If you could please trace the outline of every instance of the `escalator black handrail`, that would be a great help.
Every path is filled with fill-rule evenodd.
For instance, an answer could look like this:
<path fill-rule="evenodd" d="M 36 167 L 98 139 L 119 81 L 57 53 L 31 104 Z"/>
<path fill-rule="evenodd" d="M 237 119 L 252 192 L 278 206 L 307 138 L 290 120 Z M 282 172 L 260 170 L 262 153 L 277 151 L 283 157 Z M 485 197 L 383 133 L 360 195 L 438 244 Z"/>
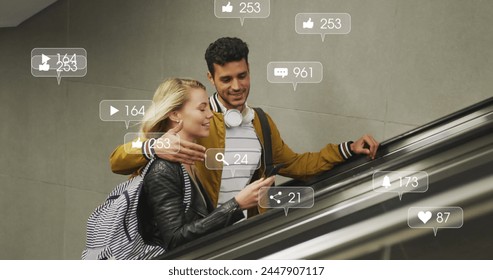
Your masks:
<path fill-rule="evenodd" d="M 426 130 L 440 126 L 448 123 L 452 121 L 471 114 L 472 113 L 491 106 L 493 103 L 493 97 L 491 97 L 479 102 L 464 108 L 435 120 L 404 133 L 387 140 L 380 144 L 385 145 L 391 144 L 397 141 L 402 138 L 417 134 Z"/>
<path fill-rule="evenodd" d="M 405 159 L 410 152 L 416 154 L 412 158 L 419 154 L 426 156 L 430 156 L 440 151 L 438 150 L 430 151 L 427 147 L 440 144 L 441 149 L 448 147 L 452 147 L 457 144 L 456 142 L 466 141 L 475 138 L 464 131 L 473 131 L 476 136 L 490 132 L 493 121 L 493 104 L 490 111 L 474 118 L 469 119 L 465 122 L 442 131 L 440 131 L 399 148 L 394 151 L 389 151 L 385 154 L 372 161 L 366 160 L 353 166 L 343 167 L 336 172 L 317 177 L 308 182 L 311 186 L 326 186 L 335 184 L 337 182 L 345 180 L 350 176 L 354 180 L 367 176 L 378 169 L 384 167 L 386 162 L 394 162 L 398 157 L 401 165 L 407 164 Z M 399 166 L 393 164 L 394 169 Z M 325 189 L 321 192 L 326 192 L 329 190 Z M 333 185 L 332 189 L 337 187 Z M 453 141 L 450 139 L 456 139 Z"/>
<path fill-rule="evenodd" d="M 392 151 L 389 151 L 391 146 L 400 146 L 400 142 L 405 142 L 409 138 L 417 137 L 420 134 L 426 134 L 429 130 L 440 129 L 440 126 L 446 126 L 451 123 L 467 116 L 474 118 L 480 116 L 474 114 L 483 110 L 486 112 L 493 111 L 493 97 L 492 97 L 450 114 L 416 128 L 410 131 L 406 132 L 384 141 L 380 145 L 376 158 L 382 158 L 387 156 Z M 336 166 L 328 172 L 312 178 L 305 182 L 297 180 L 290 180 L 282 184 L 288 186 L 313 185 L 332 177 L 336 177 L 347 172 L 371 163 L 365 156 L 356 156 L 348 162 L 344 164 Z"/>

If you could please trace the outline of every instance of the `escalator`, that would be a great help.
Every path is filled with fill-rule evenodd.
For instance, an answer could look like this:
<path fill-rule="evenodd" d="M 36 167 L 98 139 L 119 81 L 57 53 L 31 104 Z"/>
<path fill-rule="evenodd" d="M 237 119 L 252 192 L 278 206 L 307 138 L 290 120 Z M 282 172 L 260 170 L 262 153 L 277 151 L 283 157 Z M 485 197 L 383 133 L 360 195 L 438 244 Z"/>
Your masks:
<path fill-rule="evenodd" d="M 311 186 L 315 191 L 315 202 L 313 207 L 305 209 L 290 209 L 287 217 L 282 209 L 272 209 L 264 214 L 213 233 L 184 245 L 160 257 L 160 259 L 382 259 L 493 259 L 493 97 L 382 143 L 376 159 L 371 161 L 363 157 L 353 159 L 307 182 L 289 181 L 282 186 Z M 439 229 L 436 237 L 431 229 L 409 228 L 407 218 L 408 208 L 417 206 L 457 206 L 463 209 L 464 218 L 462 227 L 455 229 Z M 421 192 L 405 193 L 400 200 L 397 192 L 378 192 L 373 189 L 372 180 L 375 171 L 390 171 L 401 171 L 408 170 L 423 171 L 428 174 L 428 189 Z"/>

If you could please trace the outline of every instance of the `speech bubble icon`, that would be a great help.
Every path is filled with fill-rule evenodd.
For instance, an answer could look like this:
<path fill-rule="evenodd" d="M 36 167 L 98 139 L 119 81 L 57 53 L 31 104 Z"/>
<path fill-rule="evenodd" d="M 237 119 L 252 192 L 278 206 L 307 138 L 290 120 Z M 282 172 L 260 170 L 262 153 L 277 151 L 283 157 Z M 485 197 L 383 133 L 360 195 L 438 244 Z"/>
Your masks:
<path fill-rule="evenodd" d="M 205 157 L 205 165 L 207 169 L 212 170 L 217 170 L 230 171 L 234 178 L 236 171 L 243 170 L 247 170 L 256 169 L 260 168 L 261 150 L 259 149 L 245 148 L 239 147 L 237 148 L 228 149 L 226 152 L 224 148 L 210 148 L 206 150 Z"/>
<path fill-rule="evenodd" d="M 103 121 L 121 121 L 125 122 L 126 127 L 128 130 L 130 122 L 140 122 L 146 113 L 150 108 L 152 104 L 152 100 L 102 100 L 99 105 L 99 109 L 100 119 Z"/>
<path fill-rule="evenodd" d="M 283 208 L 286 216 L 288 215 L 289 208 L 309 208 L 313 207 L 314 203 L 314 192 L 313 188 L 309 187 L 301 186 L 292 186 L 288 187 L 278 186 L 276 187 L 262 187 L 259 192 L 259 196 L 258 205 L 263 208 Z"/>
<path fill-rule="evenodd" d="M 242 26 L 243 26 L 245 18 L 266 18 L 270 16 L 270 0 L 257 0 L 253 1 L 237 0 L 214 0 L 214 13 L 217 18 L 239 18 Z"/>
<path fill-rule="evenodd" d="M 275 61 L 273 62 L 269 62 L 267 66 L 267 80 L 271 83 L 292 83 L 294 91 L 296 91 L 297 85 L 299 83 L 320 83 L 323 78 L 323 66 L 320 62 L 316 61 Z"/>
<path fill-rule="evenodd" d="M 87 51 L 83 48 L 34 48 L 31 52 L 31 74 L 35 77 L 56 77 L 59 86 L 62 77 L 84 77 L 87 73 Z"/>
<path fill-rule="evenodd" d="M 400 201 L 404 193 L 425 193 L 428 189 L 429 180 L 427 172 L 423 171 L 412 171 L 374 171 L 372 178 L 372 187 L 375 192 L 388 193 L 386 192 L 394 193 L 398 193 Z"/>
<path fill-rule="evenodd" d="M 461 207 L 453 206 L 448 206 L 446 207 L 410 207 L 408 210 L 408 226 L 411 228 L 432 228 L 436 238 L 437 234 L 438 228 L 461 228 L 463 225 L 463 210 Z"/>
<path fill-rule="evenodd" d="M 165 133 L 150 133 L 145 137 L 139 133 L 135 132 L 131 132 L 124 135 L 124 143 L 128 145 L 124 145 L 124 149 L 127 154 L 142 154 L 142 149 L 144 148 L 149 156 L 151 153 L 151 149 L 158 150 L 160 154 L 177 154 L 180 150 L 180 137 L 178 134 L 174 135 L 174 139 L 170 139 L 162 135 Z M 147 138 L 151 139 L 147 145 L 143 147 L 144 143 Z M 177 143 L 177 145 L 172 145 L 173 143 Z M 129 145 L 126 143 L 132 143 Z"/>
<path fill-rule="evenodd" d="M 319 34 L 321 37 L 323 43 L 326 35 L 329 34 L 349 34 L 351 30 L 351 18 L 350 14 L 346 13 L 298 13 L 295 17 L 295 31 L 299 34 Z"/>
<path fill-rule="evenodd" d="M 288 76 L 289 72 L 289 69 L 287 68 L 274 68 L 274 75 L 275 77 L 279 77 L 283 78 L 287 76 Z"/>

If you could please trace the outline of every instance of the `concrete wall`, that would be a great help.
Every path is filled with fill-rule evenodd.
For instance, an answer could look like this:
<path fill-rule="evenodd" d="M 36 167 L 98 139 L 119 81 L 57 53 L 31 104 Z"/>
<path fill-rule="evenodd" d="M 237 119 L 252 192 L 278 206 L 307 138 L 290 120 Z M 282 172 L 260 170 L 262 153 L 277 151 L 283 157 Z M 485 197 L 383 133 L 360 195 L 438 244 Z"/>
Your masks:
<path fill-rule="evenodd" d="M 138 128 L 125 129 L 124 123 L 100 121 L 98 112 L 100 101 L 106 99 L 151 99 L 154 90 L 163 78 L 171 76 L 194 77 L 207 84 L 209 93 L 215 92 L 206 79 L 206 66 L 203 56 L 207 45 L 221 36 L 237 36 L 249 43 L 252 84 L 249 104 L 263 107 L 276 121 L 285 141 L 296 151 L 316 151 L 328 142 L 336 143 L 357 138 L 365 132 L 373 134 L 379 140 L 387 139 L 493 95 L 493 31 L 493 1 L 430 0 L 361 0 L 303 1 L 271 0 L 271 16 L 266 19 L 246 19 L 243 28 L 238 19 L 218 19 L 214 16 L 212 0 L 147 0 L 60 0 L 17 27 L 0 29 L 0 142 L 2 153 L 0 163 L 0 259 L 78 259 L 85 243 L 85 223 L 89 214 L 124 177 L 112 174 L 109 168 L 108 157 L 114 147 L 123 142 L 124 133 Z M 30 51 L 37 47 L 84 47 L 88 54 L 88 72 L 85 78 L 63 79 L 59 86 L 54 78 L 34 78 L 30 72 Z M 324 66 L 324 76 L 321 84 L 299 84 L 295 92 L 291 84 L 270 84 L 266 78 L 266 66 L 269 61 L 320 61 Z M 349 35 L 327 35 L 324 43 L 318 35 L 299 35 L 294 30 L 294 16 L 302 12 L 346 12 L 352 16 L 352 29 Z"/>

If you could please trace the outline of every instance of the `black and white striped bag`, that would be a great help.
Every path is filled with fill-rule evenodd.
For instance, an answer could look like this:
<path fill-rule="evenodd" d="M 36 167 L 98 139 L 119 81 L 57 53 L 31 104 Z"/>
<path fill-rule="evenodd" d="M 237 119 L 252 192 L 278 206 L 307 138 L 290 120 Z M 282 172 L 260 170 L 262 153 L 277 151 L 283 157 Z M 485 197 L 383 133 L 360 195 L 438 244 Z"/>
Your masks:
<path fill-rule="evenodd" d="M 137 208 L 144 177 L 153 161 L 152 159 L 146 166 L 141 174 L 130 179 L 118 185 L 109 195 L 105 202 L 94 210 L 90 216 L 87 223 L 87 231 L 86 248 L 82 253 L 82 259 L 89 260 L 120 259 L 150 259 L 166 252 L 165 249 L 159 246 L 146 244 L 143 239 L 138 230 Z M 187 173 L 184 170 L 185 184 L 185 198 L 184 202 L 187 210 L 190 203 L 190 181 Z"/>

